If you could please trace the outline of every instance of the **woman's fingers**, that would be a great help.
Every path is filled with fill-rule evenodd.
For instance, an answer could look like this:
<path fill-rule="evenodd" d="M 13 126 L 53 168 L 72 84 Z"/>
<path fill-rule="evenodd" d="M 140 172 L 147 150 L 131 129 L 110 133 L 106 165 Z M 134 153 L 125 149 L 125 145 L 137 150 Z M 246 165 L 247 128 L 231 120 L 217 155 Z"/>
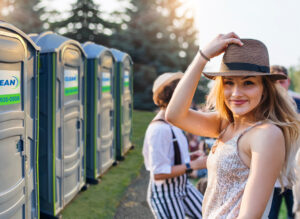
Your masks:
<path fill-rule="evenodd" d="M 227 38 L 229 39 L 225 39 L 225 42 L 227 46 L 230 44 L 236 44 L 242 46 L 243 44 L 243 43 L 240 39 L 234 38 Z"/>
<path fill-rule="evenodd" d="M 202 51 L 207 57 L 212 58 L 219 55 L 225 51 L 229 44 L 236 44 L 242 46 L 243 44 L 238 35 L 233 32 L 223 35 L 224 34 L 220 34 L 205 47 Z"/>
<path fill-rule="evenodd" d="M 230 44 L 236 44 L 242 46 L 243 44 L 239 37 L 236 33 L 232 32 L 229 33 L 225 35 L 224 36 L 225 42 L 227 47 Z"/>

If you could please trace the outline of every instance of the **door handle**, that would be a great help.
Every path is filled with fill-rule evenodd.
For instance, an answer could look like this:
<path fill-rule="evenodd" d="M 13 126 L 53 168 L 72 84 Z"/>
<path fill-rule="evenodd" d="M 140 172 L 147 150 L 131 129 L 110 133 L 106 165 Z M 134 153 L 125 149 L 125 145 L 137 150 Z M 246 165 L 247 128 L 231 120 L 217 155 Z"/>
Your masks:
<path fill-rule="evenodd" d="M 19 152 L 20 152 L 23 157 L 25 154 L 24 146 L 24 142 L 23 139 L 20 139 L 17 143 L 16 147 L 18 151 Z"/>
<path fill-rule="evenodd" d="M 81 126 L 80 121 L 77 121 L 76 127 L 78 128 L 76 129 L 80 129 L 80 124 Z"/>

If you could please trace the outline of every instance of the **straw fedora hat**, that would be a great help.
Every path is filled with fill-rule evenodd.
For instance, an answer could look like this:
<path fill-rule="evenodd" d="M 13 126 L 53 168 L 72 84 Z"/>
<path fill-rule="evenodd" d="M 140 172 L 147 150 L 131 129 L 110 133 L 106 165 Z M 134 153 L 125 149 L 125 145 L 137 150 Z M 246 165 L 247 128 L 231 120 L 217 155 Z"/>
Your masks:
<path fill-rule="evenodd" d="M 216 76 L 258 76 L 256 75 L 267 76 L 273 80 L 277 80 L 286 79 L 285 75 L 275 73 L 271 74 L 270 71 L 269 58 L 268 51 L 265 45 L 260 41 L 252 39 L 240 39 L 245 45 L 241 46 L 234 44 L 230 44 L 225 51 L 221 64 L 219 72 L 202 72 L 205 76 L 211 79 L 215 79 Z"/>
<path fill-rule="evenodd" d="M 174 72 L 176 73 L 167 72 L 162 74 L 158 77 L 157 78 L 154 82 L 152 90 L 153 94 L 153 100 L 156 105 L 158 105 L 158 94 L 162 91 L 164 87 L 173 81 L 177 79 L 181 79 L 182 78 L 184 74 L 181 72 Z"/>

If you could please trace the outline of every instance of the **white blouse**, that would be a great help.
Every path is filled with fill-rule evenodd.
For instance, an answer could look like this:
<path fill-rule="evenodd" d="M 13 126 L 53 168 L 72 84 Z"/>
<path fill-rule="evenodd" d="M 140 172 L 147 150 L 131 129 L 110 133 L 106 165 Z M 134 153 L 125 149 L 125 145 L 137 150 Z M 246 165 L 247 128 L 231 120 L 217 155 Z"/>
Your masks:
<path fill-rule="evenodd" d="M 181 158 L 182 164 L 190 162 L 190 158 L 188 148 L 188 143 L 186 138 L 182 131 L 178 128 L 174 126 L 161 122 L 154 122 L 149 125 L 146 132 L 144 140 L 143 151 L 144 161 L 146 169 L 150 172 L 151 178 L 153 179 L 154 174 L 171 174 L 171 168 L 174 164 L 174 149 L 172 137 L 171 126 L 174 133 L 178 143 L 181 154 Z"/>

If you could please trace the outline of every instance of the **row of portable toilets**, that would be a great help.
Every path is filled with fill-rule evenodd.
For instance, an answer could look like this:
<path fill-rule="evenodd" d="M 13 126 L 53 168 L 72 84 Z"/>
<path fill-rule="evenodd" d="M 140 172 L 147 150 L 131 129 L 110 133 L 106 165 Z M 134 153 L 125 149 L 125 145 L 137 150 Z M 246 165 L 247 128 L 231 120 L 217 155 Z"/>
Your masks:
<path fill-rule="evenodd" d="M 39 218 L 41 213 L 57 217 L 61 211 L 76 195 L 88 181 L 95 182 L 117 159 L 122 159 L 125 153 L 131 148 L 132 123 L 132 62 L 130 57 L 125 53 L 89 42 L 82 44 L 74 40 L 49 32 L 27 35 L 15 27 L 5 22 L 0 22 L 0 218 Z"/>

